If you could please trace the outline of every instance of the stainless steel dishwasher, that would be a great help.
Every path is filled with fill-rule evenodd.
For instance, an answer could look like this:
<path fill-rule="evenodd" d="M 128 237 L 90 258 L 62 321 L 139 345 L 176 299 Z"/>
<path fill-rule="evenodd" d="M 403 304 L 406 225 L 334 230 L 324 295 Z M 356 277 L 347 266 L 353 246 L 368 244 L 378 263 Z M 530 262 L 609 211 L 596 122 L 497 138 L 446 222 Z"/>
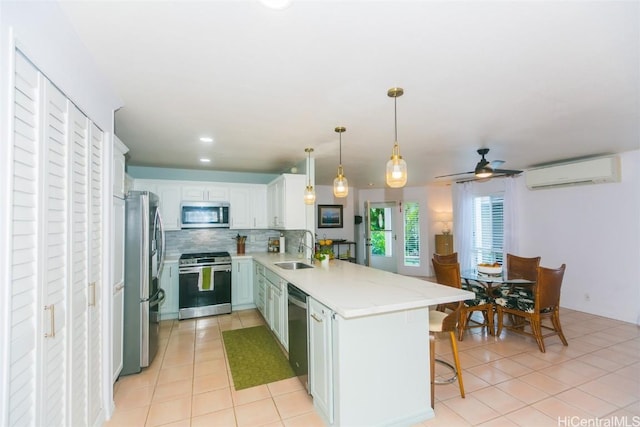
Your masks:
<path fill-rule="evenodd" d="M 309 392 L 308 375 L 308 335 L 307 312 L 307 294 L 289 282 L 287 286 L 288 294 L 288 317 L 289 351 L 289 362 L 296 375 L 304 385 Z"/>

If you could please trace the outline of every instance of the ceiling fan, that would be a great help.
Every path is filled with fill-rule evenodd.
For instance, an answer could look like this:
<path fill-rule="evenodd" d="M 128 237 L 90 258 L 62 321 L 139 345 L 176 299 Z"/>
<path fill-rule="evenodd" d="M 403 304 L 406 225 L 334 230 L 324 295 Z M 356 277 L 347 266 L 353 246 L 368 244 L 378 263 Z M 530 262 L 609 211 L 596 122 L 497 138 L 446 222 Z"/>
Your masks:
<path fill-rule="evenodd" d="M 485 155 L 489 152 L 489 148 L 482 148 L 477 150 L 477 154 L 481 155 L 481 159 L 477 164 L 474 170 L 472 171 L 458 173 L 439 176 L 435 178 L 442 178 L 463 175 L 473 174 L 475 176 L 468 179 L 464 179 L 456 182 L 463 182 L 487 179 L 494 177 L 507 176 L 513 176 L 521 174 L 522 170 L 515 170 L 501 169 L 497 168 L 505 162 L 502 160 L 495 160 L 491 162 L 485 159 Z"/>

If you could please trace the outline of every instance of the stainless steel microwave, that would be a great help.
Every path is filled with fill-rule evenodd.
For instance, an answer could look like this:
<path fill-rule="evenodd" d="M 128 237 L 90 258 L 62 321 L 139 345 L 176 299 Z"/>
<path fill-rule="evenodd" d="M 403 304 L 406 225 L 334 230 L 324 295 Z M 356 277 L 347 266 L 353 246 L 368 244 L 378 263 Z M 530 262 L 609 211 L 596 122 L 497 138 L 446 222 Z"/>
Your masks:
<path fill-rule="evenodd" d="M 181 228 L 229 228 L 229 204 L 224 202 L 201 202 L 185 201 L 181 203 L 180 218 Z"/>

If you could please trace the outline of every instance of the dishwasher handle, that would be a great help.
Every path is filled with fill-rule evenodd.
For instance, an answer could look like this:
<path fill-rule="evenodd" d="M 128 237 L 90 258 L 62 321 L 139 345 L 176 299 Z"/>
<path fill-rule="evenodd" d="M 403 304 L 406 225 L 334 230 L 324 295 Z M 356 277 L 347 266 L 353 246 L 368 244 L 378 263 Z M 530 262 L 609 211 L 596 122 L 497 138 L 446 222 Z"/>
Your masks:
<path fill-rule="evenodd" d="M 288 297 L 288 301 L 289 303 L 298 307 L 306 310 L 307 306 L 306 301 L 301 301 L 298 299 L 290 295 Z"/>

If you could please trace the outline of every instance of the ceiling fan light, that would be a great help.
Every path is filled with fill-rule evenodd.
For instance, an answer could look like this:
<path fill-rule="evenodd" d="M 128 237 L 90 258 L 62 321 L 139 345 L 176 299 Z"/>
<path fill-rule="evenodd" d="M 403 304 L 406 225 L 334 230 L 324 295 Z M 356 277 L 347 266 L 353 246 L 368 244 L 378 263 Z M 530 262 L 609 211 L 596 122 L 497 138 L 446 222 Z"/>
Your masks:
<path fill-rule="evenodd" d="M 476 177 L 481 178 L 487 178 L 492 176 L 493 174 L 493 169 L 487 164 L 479 164 L 476 168 L 474 173 Z"/>

